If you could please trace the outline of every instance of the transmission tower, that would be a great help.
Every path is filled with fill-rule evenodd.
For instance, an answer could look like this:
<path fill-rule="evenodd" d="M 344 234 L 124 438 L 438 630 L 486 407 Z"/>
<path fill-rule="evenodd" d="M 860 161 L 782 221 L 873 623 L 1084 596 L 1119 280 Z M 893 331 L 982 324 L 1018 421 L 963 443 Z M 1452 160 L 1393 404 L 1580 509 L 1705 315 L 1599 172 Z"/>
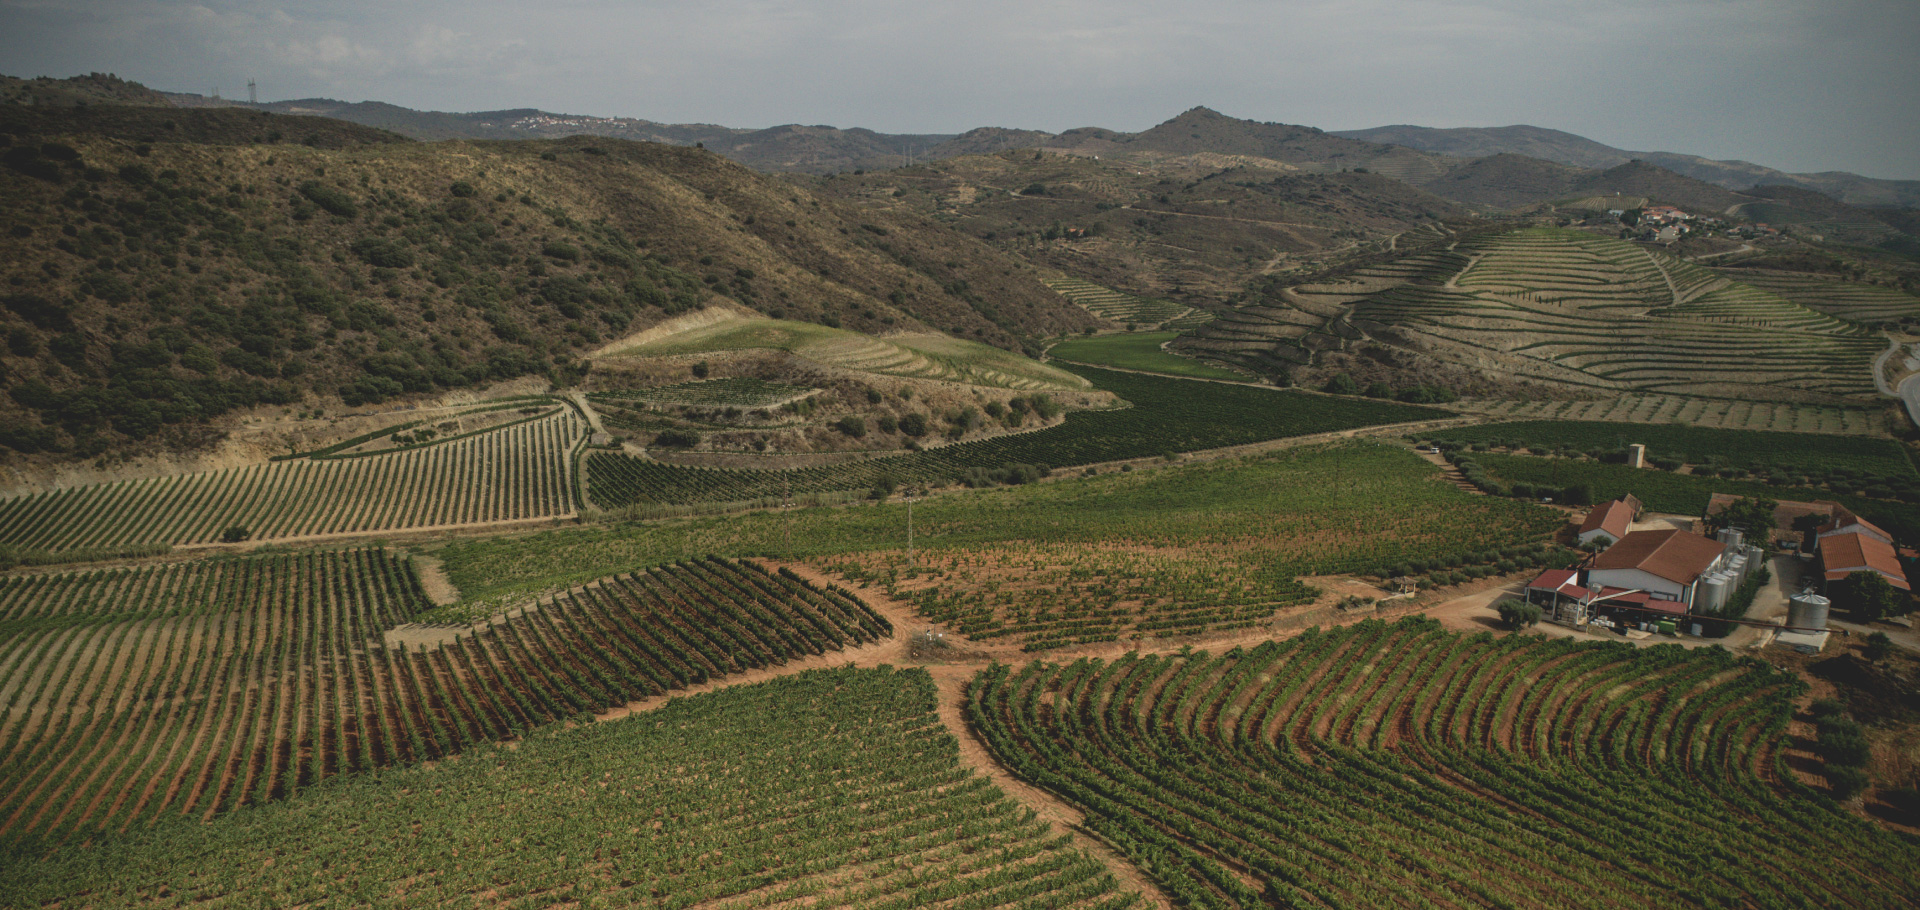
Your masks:
<path fill-rule="evenodd" d="M 250 78 L 247 82 L 248 100 L 250 105 L 257 104 L 257 93 L 255 80 Z"/>

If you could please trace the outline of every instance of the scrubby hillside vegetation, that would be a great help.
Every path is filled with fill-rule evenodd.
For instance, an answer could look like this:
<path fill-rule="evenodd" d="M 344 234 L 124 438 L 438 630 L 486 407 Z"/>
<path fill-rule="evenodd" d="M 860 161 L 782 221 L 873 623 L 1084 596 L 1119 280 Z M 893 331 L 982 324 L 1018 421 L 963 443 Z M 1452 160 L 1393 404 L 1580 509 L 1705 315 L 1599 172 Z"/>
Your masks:
<path fill-rule="evenodd" d="M 72 109 L 0 107 L 0 190 L 11 203 L 0 215 L 0 360 L 9 394 L 0 403 L 0 443 L 15 453 L 99 454 L 126 440 L 203 441 L 215 417 L 255 405 L 334 409 L 534 374 L 564 384 L 581 378 L 583 353 L 677 313 L 724 298 L 772 316 L 870 332 L 936 330 L 1018 351 L 1034 337 L 1094 326 L 1098 320 L 1049 291 L 1032 268 L 907 213 L 864 212 L 746 169 L 705 151 L 598 139 L 540 143 L 419 143 L 342 121 L 235 111 L 95 106 Z"/>

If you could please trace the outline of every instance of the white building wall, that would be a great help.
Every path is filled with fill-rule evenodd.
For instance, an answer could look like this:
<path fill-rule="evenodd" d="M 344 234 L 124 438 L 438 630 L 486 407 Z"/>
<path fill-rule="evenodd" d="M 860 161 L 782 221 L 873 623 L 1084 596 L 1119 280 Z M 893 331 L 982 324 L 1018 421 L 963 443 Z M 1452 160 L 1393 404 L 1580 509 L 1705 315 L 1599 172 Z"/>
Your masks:
<path fill-rule="evenodd" d="M 1657 595 L 1676 600 L 1687 600 L 1688 587 L 1657 576 L 1639 569 L 1593 569 L 1588 572 L 1588 587 L 1596 591 L 1603 586 L 1649 591 Z"/>

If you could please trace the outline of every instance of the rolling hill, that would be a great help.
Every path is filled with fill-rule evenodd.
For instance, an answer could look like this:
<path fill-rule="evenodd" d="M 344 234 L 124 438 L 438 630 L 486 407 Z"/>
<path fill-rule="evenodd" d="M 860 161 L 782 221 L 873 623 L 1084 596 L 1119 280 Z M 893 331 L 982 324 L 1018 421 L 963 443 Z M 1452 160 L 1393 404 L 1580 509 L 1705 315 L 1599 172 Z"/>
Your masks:
<path fill-rule="evenodd" d="M 1037 338 L 1099 324 L 1096 318 L 1047 289 L 1038 270 L 912 213 L 863 210 L 696 149 L 582 137 L 554 142 L 410 142 L 394 134 L 335 120 L 226 109 L 91 106 L 80 108 L 0 106 L 0 190 L 10 202 L 0 217 L 2 367 L 9 395 L 0 400 L 0 441 L 14 452 L 93 457 L 140 438 L 192 447 L 218 434 L 215 417 L 260 405 L 334 410 L 530 375 L 570 382 L 583 373 L 582 356 L 614 338 L 711 301 L 732 301 L 769 316 L 861 331 L 943 332 L 1015 351 Z"/>
<path fill-rule="evenodd" d="M 1519 154 L 1577 167 L 1605 169 L 1638 160 L 1726 188 L 1740 190 L 1763 184 L 1783 184 L 1805 188 L 1856 206 L 1920 207 L 1920 181 L 1875 179 L 1844 172 L 1793 174 L 1743 161 L 1725 161 L 1671 152 L 1638 152 L 1619 149 L 1567 132 L 1525 125 L 1485 128 L 1436 128 L 1407 125 L 1396 125 L 1358 130 L 1336 131 L 1332 135 L 1378 143 L 1389 143 L 1436 154 L 1473 158 L 1502 154 Z"/>

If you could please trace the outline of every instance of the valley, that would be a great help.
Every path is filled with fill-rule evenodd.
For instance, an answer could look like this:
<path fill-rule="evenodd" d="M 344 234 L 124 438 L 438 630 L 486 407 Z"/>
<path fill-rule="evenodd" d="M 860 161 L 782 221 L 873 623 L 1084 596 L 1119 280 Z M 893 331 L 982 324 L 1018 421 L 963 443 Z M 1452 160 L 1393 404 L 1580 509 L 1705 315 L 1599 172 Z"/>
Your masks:
<path fill-rule="evenodd" d="M 374 102 L 215 103 L 100 77 L 0 85 L 0 678 L 0 905 L 132 906 L 1191 907 L 1900 907 L 1914 904 L 1920 810 L 1920 646 L 1909 617 L 1920 536 L 1920 451 L 1894 389 L 1920 366 L 1920 275 L 1898 223 L 1806 186 L 1733 186 L 1652 160 L 1566 160 L 1564 135 L 1406 136 L 1400 145 L 1193 108 L 1151 129 L 895 136 L 820 126 L 749 130 L 527 111 L 432 115 Z"/>

